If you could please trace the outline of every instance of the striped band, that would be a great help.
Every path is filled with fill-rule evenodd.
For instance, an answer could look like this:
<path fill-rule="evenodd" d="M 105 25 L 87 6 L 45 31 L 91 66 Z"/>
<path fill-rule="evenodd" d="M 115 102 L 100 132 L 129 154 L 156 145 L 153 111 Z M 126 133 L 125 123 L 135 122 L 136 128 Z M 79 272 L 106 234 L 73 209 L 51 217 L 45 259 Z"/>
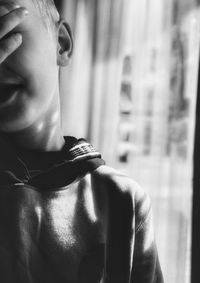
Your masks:
<path fill-rule="evenodd" d="M 73 147 L 68 151 L 69 159 L 75 161 L 79 161 L 86 158 L 90 158 L 101 157 L 101 154 L 95 150 L 93 146 L 90 144 L 85 142 L 83 143 L 78 144 Z"/>

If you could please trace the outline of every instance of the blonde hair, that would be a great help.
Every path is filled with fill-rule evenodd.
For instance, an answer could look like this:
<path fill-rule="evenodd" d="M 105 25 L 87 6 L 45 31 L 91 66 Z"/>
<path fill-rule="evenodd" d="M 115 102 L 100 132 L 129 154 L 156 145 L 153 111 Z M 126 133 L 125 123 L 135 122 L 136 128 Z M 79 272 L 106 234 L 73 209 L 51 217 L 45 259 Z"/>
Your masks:
<path fill-rule="evenodd" d="M 56 23 L 58 23 L 60 19 L 60 16 L 53 0 L 32 0 L 36 7 L 39 11 L 45 24 L 46 24 L 48 28 L 53 26 L 54 28 L 56 25 Z"/>

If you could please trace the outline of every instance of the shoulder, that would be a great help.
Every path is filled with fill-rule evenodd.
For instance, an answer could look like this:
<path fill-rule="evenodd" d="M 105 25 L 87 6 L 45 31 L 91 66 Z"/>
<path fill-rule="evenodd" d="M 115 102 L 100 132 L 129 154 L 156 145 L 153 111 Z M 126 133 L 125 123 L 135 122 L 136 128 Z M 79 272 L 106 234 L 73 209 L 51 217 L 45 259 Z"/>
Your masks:
<path fill-rule="evenodd" d="M 119 171 L 107 166 L 101 166 L 92 173 L 92 183 L 94 184 L 95 190 L 98 190 L 98 194 L 102 193 L 107 197 L 109 202 L 114 208 L 118 209 L 127 210 L 134 215 L 137 223 L 135 225 L 139 227 L 144 222 L 150 213 L 151 209 L 151 203 L 150 198 L 148 195 L 140 185 L 129 177 L 120 172 Z"/>

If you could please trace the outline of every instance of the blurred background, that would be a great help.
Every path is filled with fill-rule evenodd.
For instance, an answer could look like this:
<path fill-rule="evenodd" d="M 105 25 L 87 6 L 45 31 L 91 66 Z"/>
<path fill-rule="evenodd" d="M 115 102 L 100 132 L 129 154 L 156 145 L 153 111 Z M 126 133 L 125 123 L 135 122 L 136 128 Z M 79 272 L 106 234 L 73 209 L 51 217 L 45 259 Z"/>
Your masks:
<path fill-rule="evenodd" d="M 61 81 L 63 128 L 65 135 L 73 135 L 87 138 L 102 154 L 108 165 L 118 168 L 133 178 L 150 194 L 153 205 L 155 232 L 161 263 L 166 283 L 189 283 L 191 266 L 191 228 L 193 160 L 195 117 L 199 55 L 200 29 L 200 0 L 66 0 L 57 2 L 62 15 L 70 23 L 74 36 L 75 48 L 71 64 L 61 72 Z"/>

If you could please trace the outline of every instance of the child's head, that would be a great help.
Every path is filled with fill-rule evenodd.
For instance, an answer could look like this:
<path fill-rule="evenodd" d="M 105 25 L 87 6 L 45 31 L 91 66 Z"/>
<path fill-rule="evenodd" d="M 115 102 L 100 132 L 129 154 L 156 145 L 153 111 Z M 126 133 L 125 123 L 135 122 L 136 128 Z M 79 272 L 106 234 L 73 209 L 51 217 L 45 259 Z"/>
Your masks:
<path fill-rule="evenodd" d="M 18 32 L 22 34 L 23 41 L 20 47 L 5 60 L 0 66 L 0 130 L 10 132 L 19 131 L 31 126 L 40 117 L 46 113 L 54 105 L 59 93 L 58 79 L 59 75 L 59 67 L 66 65 L 71 54 L 72 48 L 72 43 L 71 34 L 68 25 L 63 22 L 59 19 L 59 15 L 52 0 L 18 0 L 14 1 L 10 0 L 5 1 L 0 0 L 0 8 L 5 7 L 10 13 L 18 5 L 27 9 L 29 13 L 11 32 Z M 1 103 L 1 97 L 12 94 L 13 91 L 14 95 L 9 103 Z M 2 15 L 0 10 L 0 17 L 5 14 L 5 11 Z M 1 38 L 0 40 L 0 49 L 1 47 Z"/>

